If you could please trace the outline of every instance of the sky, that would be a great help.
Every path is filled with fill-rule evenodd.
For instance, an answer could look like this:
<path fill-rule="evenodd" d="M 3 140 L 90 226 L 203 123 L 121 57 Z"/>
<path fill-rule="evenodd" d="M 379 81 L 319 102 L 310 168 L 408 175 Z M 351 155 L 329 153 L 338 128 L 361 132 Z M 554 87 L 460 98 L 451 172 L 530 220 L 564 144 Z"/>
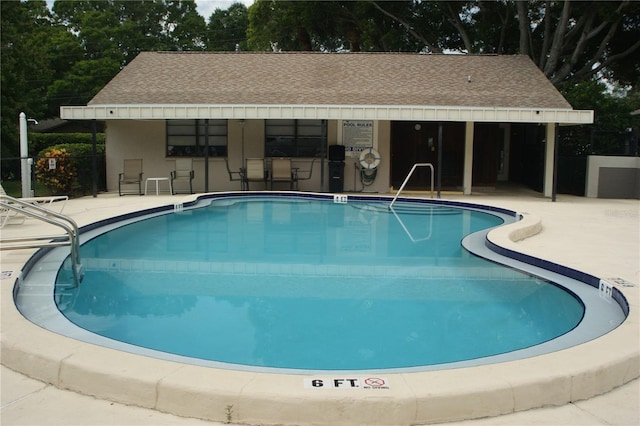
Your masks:
<path fill-rule="evenodd" d="M 243 3 L 248 7 L 252 4 L 254 0 L 194 0 L 197 5 L 197 10 L 200 15 L 204 17 L 207 22 L 212 13 L 217 9 L 226 9 L 234 3 L 238 2 Z"/>
<path fill-rule="evenodd" d="M 197 6 L 197 10 L 200 15 L 204 17 L 207 22 L 212 13 L 217 9 L 226 9 L 234 3 L 239 2 L 244 3 L 248 7 L 253 4 L 254 0 L 194 0 Z M 51 10 L 55 0 L 46 0 L 47 5 Z"/>

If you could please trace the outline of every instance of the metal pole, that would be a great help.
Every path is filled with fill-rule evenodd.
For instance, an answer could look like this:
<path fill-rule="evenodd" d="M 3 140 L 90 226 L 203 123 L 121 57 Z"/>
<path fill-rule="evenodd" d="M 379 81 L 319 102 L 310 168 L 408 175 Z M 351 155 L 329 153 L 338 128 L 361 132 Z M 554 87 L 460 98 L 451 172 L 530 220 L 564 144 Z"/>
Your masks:
<path fill-rule="evenodd" d="M 97 150 L 96 121 L 94 118 L 92 121 L 92 195 L 95 199 L 97 196 Z"/>
<path fill-rule="evenodd" d="M 327 120 L 322 119 L 321 124 L 321 129 L 320 164 L 320 192 L 324 192 L 324 178 L 325 174 L 324 167 L 324 162 L 326 150 L 327 138 Z"/>
<path fill-rule="evenodd" d="M 558 125 L 556 122 L 555 127 L 554 143 L 553 166 L 552 191 L 552 202 L 556 202 L 557 186 L 558 161 L 559 141 L 558 129 Z"/>
<path fill-rule="evenodd" d="M 244 127 L 245 125 L 245 120 L 241 118 L 240 122 L 241 128 L 241 137 L 242 141 L 241 152 L 241 167 L 244 168 L 245 166 L 245 131 Z"/>
<path fill-rule="evenodd" d="M 31 168 L 31 160 L 28 153 L 27 123 L 26 114 L 22 111 L 19 115 L 19 131 L 21 166 L 22 197 L 32 197 Z"/>
<path fill-rule="evenodd" d="M 209 119 L 204 119 L 204 129 L 205 135 L 204 133 L 205 149 L 205 162 L 204 166 L 205 176 L 205 189 L 204 187 L 205 192 L 209 192 L 209 136 L 208 131 Z"/>
<path fill-rule="evenodd" d="M 441 198 L 441 185 L 442 163 L 442 145 L 443 127 L 442 123 L 439 123 L 438 132 L 438 144 L 437 167 L 437 199 Z"/>

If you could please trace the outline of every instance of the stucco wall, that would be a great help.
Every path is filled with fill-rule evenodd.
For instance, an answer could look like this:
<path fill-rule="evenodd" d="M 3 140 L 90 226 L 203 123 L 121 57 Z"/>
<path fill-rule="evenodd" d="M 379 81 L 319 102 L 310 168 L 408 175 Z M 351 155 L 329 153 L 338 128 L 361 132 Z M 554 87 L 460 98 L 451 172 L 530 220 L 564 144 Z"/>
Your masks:
<path fill-rule="evenodd" d="M 166 156 L 166 126 L 163 120 L 136 121 L 132 120 L 108 120 L 106 126 L 106 136 L 107 190 L 118 191 L 118 174 L 122 172 L 124 159 L 143 158 L 143 179 L 154 177 L 168 177 L 175 166 L 175 159 Z M 243 158 L 264 158 L 264 120 L 228 120 L 228 161 L 231 171 L 238 171 L 243 163 Z M 374 146 L 380 154 L 381 160 L 374 184 L 364 189 L 368 192 L 387 192 L 389 188 L 390 160 L 390 123 L 386 121 L 376 122 L 376 129 L 374 133 Z M 209 161 L 209 191 L 240 190 L 240 181 L 230 181 L 224 158 L 212 157 Z M 299 181 L 299 189 L 305 191 L 328 191 L 328 164 L 325 159 L 323 175 L 320 159 L 314 161 L 311 179 Z M 361 191 L 362 187 L 358 174 L 354 174 L 358 158 L 346 157 L 344 191 Z M 203 192 L 205 188 L 205 158 L 194 157 L 193 164 L 195 175 L 193 183 L 195 192 Z M 337 121 L 329 121 L 327 128 L 327 139 L 329 146 L 339 142 L 339 127 Z M 293 158 L 293 167 L 298 167 L 301 175 L 306 177 L 311 165 L 312 158 Z M 263 185 L 252 183 L 251 190 L 265 189 Z M 286 185 L 280 184 L 274 189 L 288 189 Z M 150 190 L 155 188 L 155 183 L 150 183 Z M 161 183 L 161 189 L 166 189 L 166 184 Z M 320 186 L 322 177 L 325 185 Z"/>
<path fill-rule="evenodd" d="M 589 156 L 587 162 L 587 173 L 585 193 L 587 197 L 607 198 L 640 199 L 640 157 L 598 156 Z"/>

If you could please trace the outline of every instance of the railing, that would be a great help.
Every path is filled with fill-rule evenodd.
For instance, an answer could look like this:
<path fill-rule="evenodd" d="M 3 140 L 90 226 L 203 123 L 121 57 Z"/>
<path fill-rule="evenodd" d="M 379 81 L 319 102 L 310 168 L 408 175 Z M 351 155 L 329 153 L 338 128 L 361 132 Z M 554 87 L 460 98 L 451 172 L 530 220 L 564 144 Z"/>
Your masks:
<path fill-rule="evenodd" d="M 431 198 L 433 198 L 434 185 L 434 166 L 430 163 L 415 163 L 408 174 L 404 181 L 391 202 L 388 209 L 392 209 L 393 205 L 400 194 L 406 185 L 417 167 L 429 167 L 430 169 L 431 194 Z"/>
<path fill-rule="evenodd" d="M 32 203 L 24 201 L 5 195 L 0 195 L 0 208 L 3 214 L 11 214 L 10 212 L 39 220 L 61 228 L 66 232 L 66 240 L 64 235 L 47 235 L 7 238 L 0 239 L 0 248 L 3 250 L 13 250 L 31 248 L 53 247 L 66 245 L 70 245 L 72 270 L 74 282 L 74 286 L 78 286 L 82 280 L 83 274 L 79 253 L 79 234 L 77 225 L 75 221 L 69 217 L 44 208 Z"/>
<path fill-rule="evenodd" d="M 391 205 L 389 209 L 395 217 L 411 241 L 415 243 L 428 240 L 431 238 L 433 226 L 433 213 L 429 214 L 429 232 L 425 237 L 419 238 L 414 237 L 411 231 L 407 227 L 404 222 Z"/>

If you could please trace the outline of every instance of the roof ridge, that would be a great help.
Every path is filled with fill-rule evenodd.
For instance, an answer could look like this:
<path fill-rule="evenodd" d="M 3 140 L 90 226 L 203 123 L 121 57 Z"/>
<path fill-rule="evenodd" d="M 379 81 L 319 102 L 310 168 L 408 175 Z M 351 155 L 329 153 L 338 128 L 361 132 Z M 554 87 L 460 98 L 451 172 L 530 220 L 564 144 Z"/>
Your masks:
<path fill-rule="evenodd" d="M 362 55 L 407 56 L 435 56 L 458 57 L 517 57 L 528 56 L 521 54 L 507 54 L 485 53 L 432 53 L 410 52 L 331 52 L 309 51 L 283 51 L 279 52 L 267 51 L 143 51 L 142 53 L 173 54 L 184 55 L 275 55 Z"/>

